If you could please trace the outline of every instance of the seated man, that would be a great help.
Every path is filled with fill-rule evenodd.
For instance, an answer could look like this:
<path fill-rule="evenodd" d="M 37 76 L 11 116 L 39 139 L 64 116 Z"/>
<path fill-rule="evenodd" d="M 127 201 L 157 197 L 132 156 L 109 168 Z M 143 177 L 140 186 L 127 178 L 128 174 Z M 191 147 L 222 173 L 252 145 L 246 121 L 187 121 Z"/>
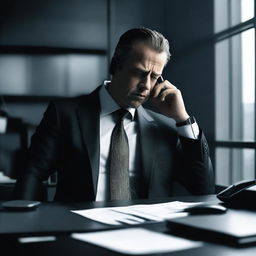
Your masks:
<path fill-rule="evenodd" d="M 17 182 L 15 193 L 16 199 L 42 200 L 42 184 L 53 172 L 57 171 L 57 183 L 55 200 L 64 201 L 121 200 L 137 198 L 147 198 L 173 196 L 177 194 L 177 188 L 181 188 L 188 193 L 196 195 L 213 193 L 214 189 L 213 174 L 208 147 L 204 134 L 197 124 L 195 118 L 187 113 L 180 90 L 168 81 L 162 78 L 162 72 L 170 57 L 168 40 L 157 31 L 145 28 L 137 28 L 126 31 L 120 38 L 110 65 L 111 81 L 107 81 L 90 94 L 50 103 L 41 122 L 32 138 L 27 165 Z M 141 105 L 147 102 L 157 108 L 156 112 L 146 109 Z"/>

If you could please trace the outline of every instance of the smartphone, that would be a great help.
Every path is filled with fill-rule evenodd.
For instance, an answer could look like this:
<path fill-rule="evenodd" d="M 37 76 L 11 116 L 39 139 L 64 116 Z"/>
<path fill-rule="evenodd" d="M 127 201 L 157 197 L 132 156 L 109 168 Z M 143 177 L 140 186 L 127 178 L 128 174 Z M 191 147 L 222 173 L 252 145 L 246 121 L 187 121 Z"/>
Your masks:
<path fill-rule="evenodd" d="M 160 76 L 157 80 L 158 85 L 159 84 L 163 82 L 164 82 L 164 80 L 162 76 Z"/>
<path fill-rule="evenodd" d="M 34 209 L 39 205 L 42 203 L 40 201 L 22 200 L 12 200 L 10 201 L 6 201 L 2 203 L 2 205 L 5 209 L 14 210 L 30 210 Z"/>
<path fill-rule="evenodd" d="M 164 80 L 162 76 L 163 75 L 159 76 L 159 77 L 156 82 L 155 86 L 158 84 L 162 83 L 163 81 L 164 83 Z M 150 95 L 150 100 L 152 97 L 152 95 L 151 97 L 152 93 L 153 90 L 151 90 Z M 162 90 L 161 88 L 160 95 L 162 92 L 163 90 L 164 92 L 165 88 L 163 88 Z"/>

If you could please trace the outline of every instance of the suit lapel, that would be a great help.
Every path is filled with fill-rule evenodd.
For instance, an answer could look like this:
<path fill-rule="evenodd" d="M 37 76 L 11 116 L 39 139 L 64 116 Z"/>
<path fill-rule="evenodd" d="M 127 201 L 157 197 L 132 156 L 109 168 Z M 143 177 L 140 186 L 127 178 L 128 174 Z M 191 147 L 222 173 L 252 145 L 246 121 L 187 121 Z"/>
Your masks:
<path fill-rule="evenodd" d="M 100 125 L 100 114 L 99 91 L 99 87 L 91 94 L 82 98 L 82 101 L 78 108 L 77 114 L 83 143 L 85 150 L 87 150 L 90 161 L 92 171 L 92 175 L 94 191 L 94 195 L 96 196 L 97 187 L 99 171 L 100 147 L 99 129 Z M 156 128 L 157 126 L 151 116 L 150 117 L 142 106 L 137 109 L 140 138 L 140 142 L 142 155 L 143 177 L 143 185 L 146 197 L 147 197 L 155 160 L 157 149 Z"/>
<path fill-rule="evenodd" d="M 151 177 L 153 170 L 156 155 L 157 149 L 156 128 L 157 126 L 151 116 L 150 117 L 142 106 L 137 109 L 138 113 L 138 119 L 140 135 L 140 142 L 142 155 L 143 177 L 143 191 L 144 189 L 145 193 L 147 194 L 143 195 L 147 197 L 148 194 Z"/>
<path fill-rule="evenodd" d="M 98 94 L 99 88 L 89 95 L 84 97 L 77 112 L 78 116 L 79 125 L 81 130 L 82 139 L 84 146 L 87 151 L 89 156 L 92 173 L 93 185 L 94 191 L 94 195 L 96 195 L 99 170 L 100 145 L 99 137 L 100 117 L 100 107 L 99 98 Z"/>

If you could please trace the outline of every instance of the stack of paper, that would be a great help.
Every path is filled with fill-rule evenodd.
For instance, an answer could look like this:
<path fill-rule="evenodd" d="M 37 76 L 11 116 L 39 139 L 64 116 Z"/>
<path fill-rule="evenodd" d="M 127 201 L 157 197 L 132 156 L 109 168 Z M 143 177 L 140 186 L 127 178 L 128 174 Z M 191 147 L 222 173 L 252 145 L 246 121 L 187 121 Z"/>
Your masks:
<path fill-rule="evenodd" d="M 177 201 L 172 202 L 153 204 L 143 204 L 127 206 L 119 207 L 112 207 L 98 208 L 83 210 L 73 210 L 72 212 L 93 220 L 106 224 L 114 225 L 131 224 L 138 224 L 150 221 L 160 222 L 171 218 L 187 216 L 189 214 L 183 211 L 186 207 L 194 205 L 202 204 L 202 202 L 198 202 L 192 203 Z"/>

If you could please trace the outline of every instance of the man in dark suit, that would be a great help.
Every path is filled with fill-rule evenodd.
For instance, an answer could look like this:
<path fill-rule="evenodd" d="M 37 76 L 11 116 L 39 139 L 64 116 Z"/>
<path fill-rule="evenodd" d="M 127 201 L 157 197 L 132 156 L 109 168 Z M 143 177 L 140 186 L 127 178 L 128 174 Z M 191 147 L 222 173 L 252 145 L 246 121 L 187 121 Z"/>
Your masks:
<path fill-rule="evenodd" d="M 162 72 L 170 57 L 168 41 L 163 35 L 156 31 L 145 28 L 130 29 L 121 36 L 112 59 L 110 70 L 112 77 L 111 81 L 107 81 L 90 94 L 73 98 L 67 100 L 50 103 L 41 122 L 32 138 L 27 166 L 18 181 L 16 188 L 16 198 L 23 199 L 42 199 L 42 184 L 53 172 L 57 171 L 57 183 L 55 200 L 68 201 L 80 201 L 109 200 L 110 178 L 109 166 L 111 135 L 118 118 L 113 113 L 120 108 L 127 109 L 129 114 L 124 119 L 124 127 L 129 143 L 129 176 L 130 184 L 133 190 L 132 198 L 148 198 L 170 196 L 180 193 L 198 194 L 211 194 L 214 190 L 213 173 L 206 140 L 194 117 L 189 116 L 186 110 L 180 90 L 168 81 L 162 79 Z M 142 105 L 147 102 L 156 107 L 157 112 L 145 109 Z"/>

